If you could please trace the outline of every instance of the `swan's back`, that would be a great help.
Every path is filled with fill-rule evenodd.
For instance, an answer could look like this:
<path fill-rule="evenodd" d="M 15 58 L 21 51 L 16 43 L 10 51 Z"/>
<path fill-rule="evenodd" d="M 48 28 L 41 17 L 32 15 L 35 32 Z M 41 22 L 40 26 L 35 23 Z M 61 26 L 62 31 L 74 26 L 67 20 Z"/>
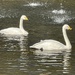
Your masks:
<path fill-rule="evenodd" d="M 66 49 L 64 44 L 61 43 L 57 41 L 53 40 L 45 40 L 41 41 L 29 47 L 32 48 L 40 49 L 49 50 L 62 49 Z"/>
<path fill-rule="evenodd" d="M 23 35 L 22 31 L 18 28 L 14 27 L 10 27 L 12 28 L 7 28 L 0 31 L 1 34 L 8 35 Z M 24 32 L 27 34 L 28 36 L 28 32 Z"/>

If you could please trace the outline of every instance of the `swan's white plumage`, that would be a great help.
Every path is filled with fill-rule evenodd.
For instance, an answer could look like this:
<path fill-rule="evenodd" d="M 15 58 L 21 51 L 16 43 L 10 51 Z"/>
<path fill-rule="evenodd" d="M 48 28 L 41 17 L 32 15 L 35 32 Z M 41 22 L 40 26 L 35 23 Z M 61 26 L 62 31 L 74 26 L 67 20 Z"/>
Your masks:
<path fill-rule="evenodd" d="M 67 49 L 71 49 L 72 47 L 66 33 L 66 29 L 71 30 L 70 26 L 66 24 L 62 27 L 62 28 L 64 39 L 66 43 L 66 45 L 63 44 L 58 41 L 54 40 L 49 39 L 51 40 L 43 40 L 29 47 L 32 48 L 38 49 L 49 50 L 58 50 Z"/>
<path fill-rule="evenodd" d="M 19 28 L 13 27 L 8 28 L 0 30 L 0 33 L 6 35 L 20 35 L 23 36 L 21 35 L 26 36 L 28 35 L 28 33 L 25 29 L 24 31 L 23 24 L 23 20 L 28 20 L 28 18 L 24 15 L 22 15 L 20 19 L 20 23 Z"/>
<path fill-rule="evenodd" d="M 43 40 L 31 46 L 30 47 L 30 48 L 41 49 L 42 48 L 44 50 L 51 50 L 49 49 L 53 50 L 58 49 L 64 49 L 62 48 L 66 49 L 67 48 L 63 46 L 66 46 L 61 43 L 57 41 L 53 40 Z M 59 44 L 59 45 L 58 46 L 58 44 Z"/>
<path fill-rule="evenodd" d="M 23 35 L 22 31 L 20 29 L 15 27 L 16 28 L 12 27 L 11 28 L 7 28 L 0 31 L 1 34 L 10 35 Z M 26 37 L 28 34 L 28 32 L 26 30 L 24 34 Z"/>

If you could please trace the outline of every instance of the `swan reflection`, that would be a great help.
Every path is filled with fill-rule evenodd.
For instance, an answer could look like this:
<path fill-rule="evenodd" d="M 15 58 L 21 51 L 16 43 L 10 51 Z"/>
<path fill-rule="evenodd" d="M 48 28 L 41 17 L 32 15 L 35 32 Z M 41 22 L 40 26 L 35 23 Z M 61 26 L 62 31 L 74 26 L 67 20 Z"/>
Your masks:
<path fill-rule="evenodd" d="M 26 51 L 28 43 L 28 37 L 22 36 L 7 36 L 9 37 L 5 36 L 0 36 L 1 39 L 0 40 L 1 43 L 0 48 L 2 51 Z"/>
<path fill-rule="evenodd" d="M 56 72 L 61 74 L 62 73 L 62 74 L 69 74 L 70 73 L 70 70 L 71 68 L 70 68 L 70 58 L 72 58 L 70 57 L 71 54 L 70 52 L 71 52 L 71 50 L 66 52 L 65 50 L 63 50 L 61 51 L 61 50 L 55 51 L 55 50 L 50 51 L 48 50 L 48 51 L 47 50 L 41 51 L 41 50 L 36 50 L 33 52 L 35 56 L 35 58 L 39 65 L 40 64 L 40 66 L 41 67 L 40 70 L 42 70 L 43 71 L 43 73 L 40 73 L 40 75 L 43 74 L 44 75 L 44 74 L 48 74 L 49 73 L 53 74 L 54 71 L 56 73 Z M 44 69 L 42 68 L 43 65 Z M 44 73 L 45 72 L 45 73 Z"/>
<path fill-rule="evenodd" d="M 23 52 L 0 52 L 0 60 L 1 58 L 0 67 L 0 72 L 3 73 L 7 74 L 5 73 L 9 74 L 10 72 L 10 75 L 14 73 L 14 74 L 19 75 L 19 73 L 22 73 L 26 75 L 50 75 L 48 74 L 55 75 L 56 73 L 61 74 L 69 74 L 70 72 L 70 68 L 71 70 L 70 65 L 70 52 L 55 53 L 53 55 L 52 53 L 49 55 L 37 55 L 34 53 L 29 51 L 25 51 Z"/>
<path fill-rule="evenodd" d="M 70 60 L 71 56 L 70 58 L 71 53 L 64 53 L 63 60 L 63 73 L 66 73 L 64 74 L 69 73 L 70 68 L 71 70 L 70 65 Z"/>

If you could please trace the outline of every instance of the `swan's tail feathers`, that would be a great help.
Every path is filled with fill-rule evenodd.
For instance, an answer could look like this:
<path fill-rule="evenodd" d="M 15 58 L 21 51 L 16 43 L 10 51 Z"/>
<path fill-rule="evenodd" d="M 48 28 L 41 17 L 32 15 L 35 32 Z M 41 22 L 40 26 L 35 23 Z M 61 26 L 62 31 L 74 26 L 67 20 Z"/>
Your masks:
<path fill-rule="evenodd" d="M 41 43 L 43 40 L 40 40 Z"/>
<path fill-rule="evenodd" d="M 38 49 L 40 48 L 36 48 L 32 46 L 29 47 L 33 50 L 39 50 L 43 51 L 43 48 Z"/>
<path fill-rule="evenodd" d="M 33 46 L 28 46 L 31 48 L 36 48 Z"/>
<path fill-rule="evenodd" d="M 39 48 L 37 48 L 33 46 L 29 46 L 29 48 L 37 50 Z"/>

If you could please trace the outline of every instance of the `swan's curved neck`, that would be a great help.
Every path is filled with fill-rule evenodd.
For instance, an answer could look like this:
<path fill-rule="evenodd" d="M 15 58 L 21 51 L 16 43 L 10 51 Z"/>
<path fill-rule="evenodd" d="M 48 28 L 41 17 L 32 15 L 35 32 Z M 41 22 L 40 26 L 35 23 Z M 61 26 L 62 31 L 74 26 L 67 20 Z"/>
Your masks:
<path fill-rule="evenodd" d="M 68 49 L 72 49 L 70 48 L 72 47 L 67 35 L 66 30 L 63 26 L 62 30 L 63 32 L 64 41 L 65 39 L 66 46 Z"/>
<path fill-rule="evenodd" d="M 20 30 L 24 30 L 23 25 L 23 20 L 24 19 L 20 18 L 20 22 L 19 26 Z"/>

